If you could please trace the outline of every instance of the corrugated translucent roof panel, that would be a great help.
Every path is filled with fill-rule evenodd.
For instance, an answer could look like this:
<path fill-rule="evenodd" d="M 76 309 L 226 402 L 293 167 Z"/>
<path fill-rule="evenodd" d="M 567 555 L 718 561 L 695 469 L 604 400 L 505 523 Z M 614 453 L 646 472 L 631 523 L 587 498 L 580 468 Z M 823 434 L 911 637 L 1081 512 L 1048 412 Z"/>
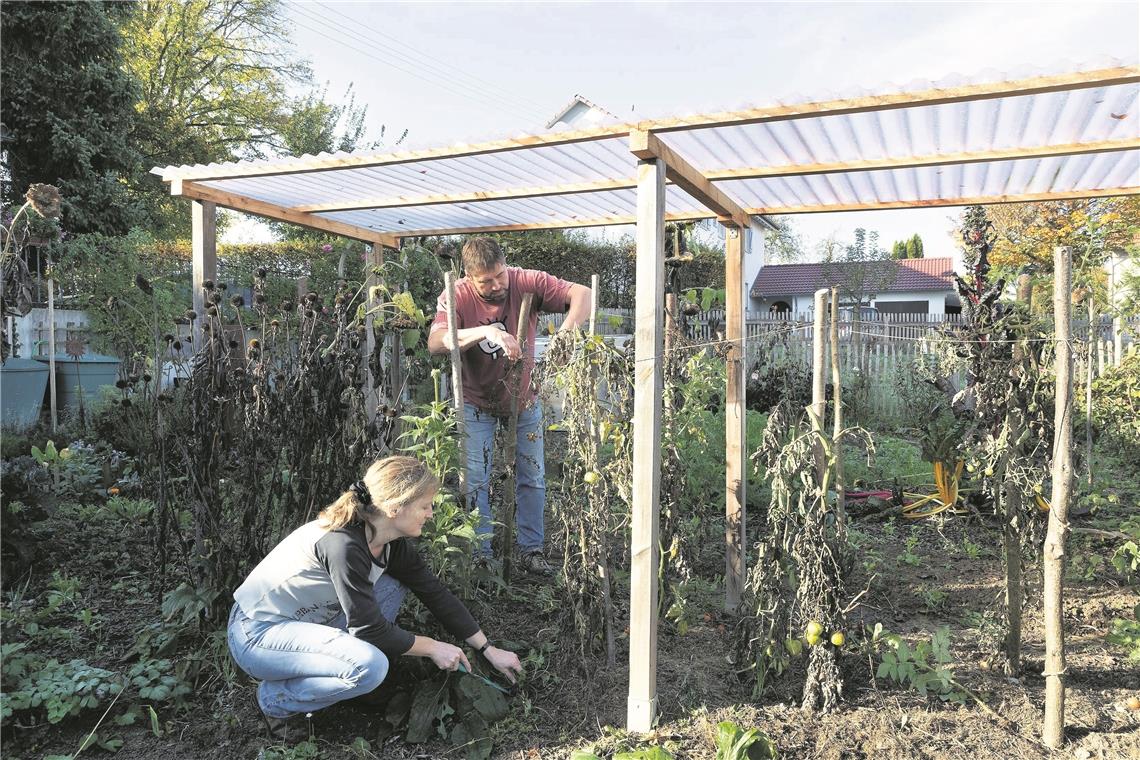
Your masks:
<path fill-rule="evenodd" d="M 630 152 L 630 130 L 646 130 L 747 213 L 785 213 L 1004 200 L 1028 200 L 1140 192 L 1140 67 L 1113 63 L 1076 73 L 1040 73 L 1014 82 L 989 72 L 971 79 L 957 77 L 823 99 L 795 98 L 721 111 L 640 122 L 385 154 L 338 154 L 154 170 L 168 180 L 180 180 L 182 194 L 291 221 L 320 220 L 370 233 L 399 235 L 484 229 L 556 227 L 627 222 L 634 217 L 636 160 Z M 713 215 L 692 195 L 670 185 L 666 212 L 675 218 Z"/>

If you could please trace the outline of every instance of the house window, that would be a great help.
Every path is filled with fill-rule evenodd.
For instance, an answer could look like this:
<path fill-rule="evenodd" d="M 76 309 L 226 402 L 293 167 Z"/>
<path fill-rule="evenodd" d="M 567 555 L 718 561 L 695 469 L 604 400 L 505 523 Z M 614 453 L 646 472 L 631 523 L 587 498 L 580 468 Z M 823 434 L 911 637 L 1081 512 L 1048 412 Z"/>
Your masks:
<path fill-rule="evenodd" d="M 781 301 L 777 301 L 772 304 L 769 309 L 769 313 L 783 313 L 791 311 L 791 306 L 787 302 Z"/>

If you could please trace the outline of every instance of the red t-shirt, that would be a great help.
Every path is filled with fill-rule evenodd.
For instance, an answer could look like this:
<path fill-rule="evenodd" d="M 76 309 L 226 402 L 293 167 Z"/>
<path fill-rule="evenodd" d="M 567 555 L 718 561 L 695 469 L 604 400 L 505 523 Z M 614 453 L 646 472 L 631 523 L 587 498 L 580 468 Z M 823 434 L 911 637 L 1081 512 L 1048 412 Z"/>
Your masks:
<path fill-rule="evenodd" d="M 571 283 L 541 271 L 508 267 L 508 296 L 503 302 L 491 303 L 480 298 L 466 277 L 456 281 L 456 330 L 493 324 L 513 335 L 517 328 L 523 297 L 527 293 L 534 294 L 527 330 L 527 345 L 521 381 L 520 410 L 529 407 L 533 401 L 531 375 L 535 360 L 535 338 L 538 314 L 542 312 L 554 313 L 563 312 L 568 308 Z M 501 348 L 485 340 L 463 352 L 462 375 L 465 402 L 497 415 L 510 414 L 512 390 L 507 387 L 507 376 L 512 365 Z M 437 312 L 431 327 L 432 332 L 447 329 L 447 294 L 444 290 L 437 300 Z"/>

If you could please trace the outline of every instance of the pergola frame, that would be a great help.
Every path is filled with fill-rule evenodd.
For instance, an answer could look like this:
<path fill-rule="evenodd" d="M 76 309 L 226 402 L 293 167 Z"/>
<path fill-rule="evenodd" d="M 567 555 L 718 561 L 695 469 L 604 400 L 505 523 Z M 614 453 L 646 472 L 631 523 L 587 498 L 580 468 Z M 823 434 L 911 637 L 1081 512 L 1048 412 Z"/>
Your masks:
<path fill-rule="evenodd" d="M 1096 155 L 1134 156 L 1140 145 L 1140 134 L 1107 140 L 1088 140 L 940 153 L 768 166 L 744 165 L 702 172 L 668 143 L 670 135 L 704 129 L 785 122 L 827 116 L 882 113 L 891 110 L 1140 84 L 1140 67 L 1128 66 L 994 83 L 979 84 L 715 113 L 523 137 L 478 144 L 394 154 L 307 157 L 282 161 L 155 170 L 171 183 L 171 193 L 192 198 L 195 310 L 202 310 L 200 282 L 216 274 L 214 210 L 220 206 L 360 240 L 372 245 L 371 263 L 380 262 L 383 246 L 398 247 L 402 237 L 636 224 L 636 334 L 631 562 L 629 730 L 649 731 L 656 715 L 657 591 L 662 385 L 664 266 L 664 222 L 715 217 L 726 229 L 726 329 L 728 372 L 726 392 L 726 609 L 738 607 L 745 576 L 746 471 L 744 381 L 744 288 L 741 277 L 745 237 L 754 215 L 967 205 L 1098 197 L 1140 193 L 1140 177 L 1123 186 L 1062 188 L 1040 192 L 951 194 L 927 199 L 883 200 L 749 207 L 736 201 L 716 183 L 747 179 L 826 175 Z M 282 205 L 212 187 L 206 183 L 225 180 L 310 175 L 349 169 L 377 169 L 476 156 L 482 157 L 613 139 L 628 139 L 632 172 L 584 182 L 386 196 L 365 195 L 349 201 Z M 320 214 L 360 210 L 476 204 L 515 199 L 546 199 L 636 189 L 636 212 L 629 214 L 518 223 L 407 229 L 379 229 L 328 218 Z M 704 210 L 668 213 L 665 198 L 669 187 L 679 188 L 704 206 Z"/>

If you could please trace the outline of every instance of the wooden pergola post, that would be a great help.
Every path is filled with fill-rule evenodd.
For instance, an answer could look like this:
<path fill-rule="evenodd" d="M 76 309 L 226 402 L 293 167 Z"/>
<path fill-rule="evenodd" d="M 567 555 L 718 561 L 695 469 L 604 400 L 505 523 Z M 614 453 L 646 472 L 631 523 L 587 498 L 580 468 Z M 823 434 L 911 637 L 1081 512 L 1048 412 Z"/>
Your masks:
<path fill-rule="evenodd" d="M 664 250 L 665 161 L 655 158 L 638 161 L 637 173 L 636 296 L 633 480 L 632 489 L 630 625 L 630 662 L 626 725 L 631 732 L 647 732 L 652 728 L 657 706 L 656 681 L 657 654 L 660 461 L 662 385 Z"/>
<path fill-rule="evenodd" d="M 216 204 L 208 201 L 193 200 L 191 204 L 192 228 L 192 297 L 193 309 L 196 315 L 192 325 L 193 347 L 195 351 L 202 347 L 202 326 L 205 322 L 207 306 L 203 286 L 205 280 L 217 280 L 216 237 Z"/>
<path fill-rule="evenodd" d="M 746 497 L 747 485 L 745 439 L 746 435 L 744 315 L 742 274 L 744 250 L 743 243 L 746 229 L 726 227 L 725 257 L 726 289 L 726 338 L 728 347 L 726 374 L 726 513 L 725 536 L 726 544 L 725 611 L 735 611 L 740 604 L 745 574 L 744 544 L 746 525 Z"/>

